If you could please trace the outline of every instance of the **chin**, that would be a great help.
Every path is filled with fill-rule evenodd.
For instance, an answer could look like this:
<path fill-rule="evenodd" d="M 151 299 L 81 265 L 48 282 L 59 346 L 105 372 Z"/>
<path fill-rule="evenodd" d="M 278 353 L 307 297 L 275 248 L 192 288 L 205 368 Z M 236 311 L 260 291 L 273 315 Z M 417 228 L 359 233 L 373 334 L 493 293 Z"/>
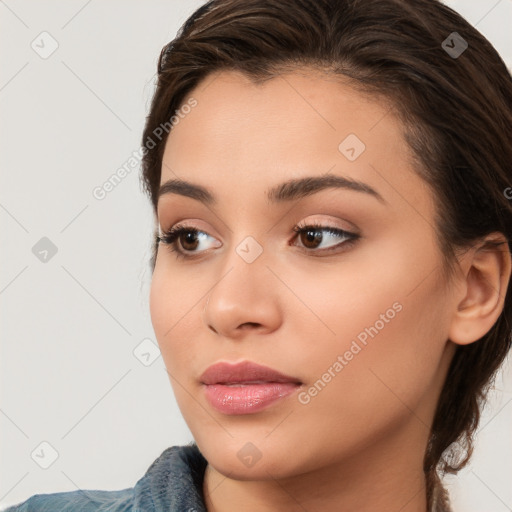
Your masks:
<path fill-rule="evenodd" d="M 211 466 L 224 475 L 237 480 L 270 480 L 274 478 L 284 478 L 288 476 L 292 476 L 295 470 L 299 473 L 304 472 L 298 468 L 299 464 L 295 449 L 293 457 L 289 456 L 290 448 L 278 438 L 272 439 L 261 439 L 256 436 L 244 435 L 212 442 L 212 438 L 208 435 L 206 441 L 196 440 L 198 447 Z"/>

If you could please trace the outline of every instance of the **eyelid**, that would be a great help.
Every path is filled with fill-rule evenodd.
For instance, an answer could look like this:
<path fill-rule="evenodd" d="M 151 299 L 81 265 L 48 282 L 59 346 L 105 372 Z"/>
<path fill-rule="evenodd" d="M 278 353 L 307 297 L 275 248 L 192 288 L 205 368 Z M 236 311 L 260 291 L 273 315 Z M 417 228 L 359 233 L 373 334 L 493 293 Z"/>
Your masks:
<path fill-rule="evenodd" d="M 342 231 L 348 234 L 354 234 L 352 235 L 362 236 L 360 229 L 353 224 L 347 221 L 342 221 L 349 226 L 341 226 L 336 224 L 334 220 L 316 219 L 310 220 L 306 220 L 297 222 L 296 227 L 303 229 L 309 227 L 314 227 L 319 229 L 328 230 L 328 229 Z"/>
<path fill-rule="evenodd" d="M 189 220 L 179 220 L 175 222 L 170 227 L 167 232 L 159 221 L 158 224 L 158 235 L 161 236 L 172 229 L 176 229 L 176 227 L 181 227 L 192 230 L 194 229 L 209 234 L 208 231 L 204 230 L 196 224 L 202 222 L 198 219 L 191 219 Z"/>

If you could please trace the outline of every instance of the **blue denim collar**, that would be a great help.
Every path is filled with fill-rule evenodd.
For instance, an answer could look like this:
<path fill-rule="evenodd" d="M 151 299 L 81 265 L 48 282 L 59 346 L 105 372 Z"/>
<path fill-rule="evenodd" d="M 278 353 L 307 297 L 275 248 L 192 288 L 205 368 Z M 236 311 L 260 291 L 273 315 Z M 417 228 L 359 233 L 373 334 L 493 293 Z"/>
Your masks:
<path fill-rule="evenodd" d="M 120 490 L 100 490 L 82 489 L 71 491 L 43 494 L 35 494 L 23 502 L 8 508 L 3 512 L 36 512 L 64 510 L 70 511 L 91 512 L 102 510 L 112 512 L 206 512 L 202 488 L 207 462 L 194 442 L 188 445 L 168 447 L 150 466 L 143 477 L 132 487 Z"/>
<path fill-rule="evenodd" d="M 134 488 L 133 505 L 135 510 L 141 510 L 155 512 L 206 512 L 202 487 L 207 461 L 200 452 L 196 444 L 193 442 L 188 445 L 182 446 L 174 446 L 166 449 L 151 465 L 144 476 L 136 484 Z"/>

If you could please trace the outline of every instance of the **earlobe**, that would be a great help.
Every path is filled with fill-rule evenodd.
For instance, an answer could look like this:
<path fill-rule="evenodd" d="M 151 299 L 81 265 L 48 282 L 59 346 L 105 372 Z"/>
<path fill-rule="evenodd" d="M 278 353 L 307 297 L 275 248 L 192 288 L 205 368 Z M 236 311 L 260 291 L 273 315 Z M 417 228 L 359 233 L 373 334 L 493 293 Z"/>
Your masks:
<path fill-rule="evenodd" d="M 491 233 L 469 252 L 470 258 L 465 264 L 463 288 L 465 292 L 463 298 L 457 297 L 449 333 L 449 339 L 456 344 L 465 345 L 475 342 L 489 332 L 498 319 L 503 309 L 506 294 L 511 275 L 511 256 L 506 237 L 501 233 Z"/>

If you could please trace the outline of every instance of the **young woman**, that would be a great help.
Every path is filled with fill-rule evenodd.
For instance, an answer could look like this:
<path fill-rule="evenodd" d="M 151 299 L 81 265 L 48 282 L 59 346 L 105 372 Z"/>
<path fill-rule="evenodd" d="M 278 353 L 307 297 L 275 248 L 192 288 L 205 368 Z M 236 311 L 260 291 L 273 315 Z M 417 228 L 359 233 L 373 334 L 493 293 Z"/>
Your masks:
<path fill-rule="evenodd" d="M 437 512 L 452 510 L 441 479 L 446 472 L 456 473 L 471 458 L 472 442 L 486 394 L 511 345 L 512 123 L 512 77 L 492 45 L 457 13 L 435 0 L 212 0 L 196 11 L 160 55 L 157 86 L 143 135 L 143 181 L 154 208 L 156 225 L 150 305 L 153 325 L 178 404 L 196 442 L 166 449 L 133 488 L 116 491 L 81 491 L 34 496 L 12 510 L 207 511 L 368 511 Z"/>

